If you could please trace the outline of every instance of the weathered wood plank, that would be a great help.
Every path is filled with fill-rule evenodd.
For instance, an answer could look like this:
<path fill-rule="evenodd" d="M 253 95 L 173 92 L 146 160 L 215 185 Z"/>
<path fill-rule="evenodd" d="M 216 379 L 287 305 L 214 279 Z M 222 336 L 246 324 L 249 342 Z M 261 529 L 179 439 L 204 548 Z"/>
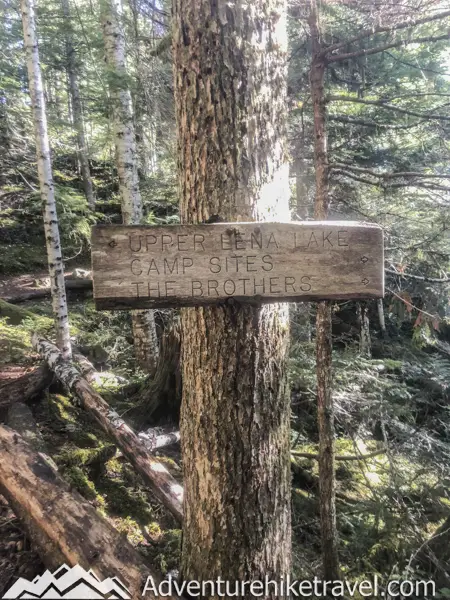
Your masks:
<path fill-rule="evenodd" d="M 381 228 L 372 224 L 349 222 L 303 222 L 299 223 L 230 223 L 170 226 L 95 226 L 92 235 L 92 259 L 95 303 L 98 309 L 116 309 L 216 304 L 233 298 L 237 301 L 269 302 L 323 299 L 370 298 L 382 297 L 384 292 L 383 236 Z"/>

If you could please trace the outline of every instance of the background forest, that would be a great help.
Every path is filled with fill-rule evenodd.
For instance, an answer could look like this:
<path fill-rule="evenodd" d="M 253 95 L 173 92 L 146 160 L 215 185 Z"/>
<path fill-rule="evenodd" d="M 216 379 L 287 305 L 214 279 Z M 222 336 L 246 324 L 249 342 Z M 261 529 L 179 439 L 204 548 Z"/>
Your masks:
<path fill-rule="evenodd" d="M 369 576 L 435 578 L 440 597 L 450 597 L 450 317 L 449 294 L 450 258 L 450 4 L 439 0 L 350 0 L 319 3 L 319 37 L 309 1 L 293 0 L 288 5 L 288 141 L 292 220 L 315 219 L 316 176 L 313 109 L 310 72 L 318 51 L 326 49 L 323 97 L 328 141 L 329 219 L 377 222 L 384 231 L 386 291 L 384 300 L 334 302 L 332 306 L 333 384 L 336 448 L 336 505 L 340 570 L 351 580 Z M 181 484 L 178 424 L 180 401 L 178 312 L 164 309 L 147 314 L 95 311 L 90 280 L 90 226 L 127 221 L 115 152 L 117 100 L 129 94 L 128 117 L 134 124 L 140 207 L 132 198 L 132 210 L 142 211 L 142 224 L 179 223 L 171 19 L 170 3 L 147 0 L 111 0 L 38 0 L 36 22 L 60 234 L 66 275 L 72 351 L 79 367 L 97 391 L 150 443 L 151 450 Z M 31 333 L 54 339 L 46 248 L 20 6 L 12 0 L 0 0 L 0 369 L 0 418 L 14 428 L 32 430 L 32 438 L 43 444 L 63 477 L 164 574 L 178 567 L 180 556 L 180 525 L 160 501 L 147 492 L 148 485 L 62 385 L 55 381 L 45 393 L 41 382 L 32 392 L 24 415 L 10 403 L 15 381 L 39 368 L 41 358 L 31 342 Z M 290 305 L 291 335 L 288 376 L 291 389 L 291 433 L 293 570 L 296 577 L 310 579 L 322 571 L 319 497 L 315 303 Z M 31 579 L 44 568 L 6 500 L 0 500 L 0 596 L 19 575 Z M 122 29 L 124 60 L 114 63 L 105 24 L 108 20 Z"/>

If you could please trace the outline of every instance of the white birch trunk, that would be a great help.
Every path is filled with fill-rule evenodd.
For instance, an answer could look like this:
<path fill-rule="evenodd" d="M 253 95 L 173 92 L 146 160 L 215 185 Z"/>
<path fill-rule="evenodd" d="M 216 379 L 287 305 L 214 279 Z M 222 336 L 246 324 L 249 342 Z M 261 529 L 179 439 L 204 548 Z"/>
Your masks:
<path fill-rule="evenodd" d="M 69 0 L 62 0 L 62 8 L 66 23 L 66 45 L 67 65 L 68 81 L 71 100 L 73 123 L 76 131 L 77 141 L 77 152 L 86 198 L 91 209 L 95 209 L 95 199 L 90 171 L 84 125 L 82 107 L 77 78 L 75 54 L 72 32 L 70 24 L 70 11 Z"/>
<path fill-rule="evenodd" d="M 382 300 L 381 298 L 377 300 L 377 308 L 380 327 L 382 333 L 382 337 L 386 337 L 387 335 L 386 325 L 385 320 L 385 315 L 384 311 L 383 298 Z"/>
<path fill-rule="evenodd" d="M 36 30 L 33 0 L 21 0 L 21 9 L 24 37 L 24 45 L 26 53 L 30 94 L 35 132 L 38 171 L 43 210 L 44 225 L 51 286 L 52 302 L 56 328 L 57 344 L 64 358 L 69 358 L 71 354 L 71 346 L 64 276 L 64 268 L 61 249 L 52 172 L 43 87 L 40 66 Z"/>
<path fill-rule="evenodd" d="M 139 187 L 138 170 L 138 160 L 135 133 L 133 121 L 132 99 L 127 80 L 125 53 L 125 40 L 121 23 L 122 13 L 121 0 L 101 0 L 101 18 L 105 48 L 106 60 L 109 72 L 109 86 L 113 112 L 113 124 L 121 200 L 123 223 L 127 225 L 140 223 L 142 219 L 142 205 Z M 159 349 L 153 311 L 132 311 L 132 318 L 136 357 L 140 366 L 151 373 L 155 371 L 159 353 Z"/>

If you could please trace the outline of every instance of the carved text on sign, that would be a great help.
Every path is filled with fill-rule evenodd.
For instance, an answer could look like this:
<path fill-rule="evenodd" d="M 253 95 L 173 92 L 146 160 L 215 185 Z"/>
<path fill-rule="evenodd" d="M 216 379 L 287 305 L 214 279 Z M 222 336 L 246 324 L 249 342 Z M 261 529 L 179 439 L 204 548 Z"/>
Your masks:
<path fill-rule="evenodd" d="M 348 222 L 305 222 L 301 223 L 242 223 L 203 225 L 158 226 L 98 226 L 93 228 L 92 249 L 95 302 L 98 308 L 137 308 L 207 304 L 219 303 L 231 298 L 243 301 L 267 302 L 362 297 L 379 297 L 383 295 L 383 242 L 381 229 L 376 225 Z"/>

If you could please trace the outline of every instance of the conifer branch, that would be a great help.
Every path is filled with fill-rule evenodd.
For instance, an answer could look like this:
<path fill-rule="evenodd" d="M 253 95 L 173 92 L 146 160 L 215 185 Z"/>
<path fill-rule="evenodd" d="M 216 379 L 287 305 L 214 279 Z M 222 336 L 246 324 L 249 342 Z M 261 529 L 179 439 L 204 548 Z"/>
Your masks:
<path fill-rule="evenodd" d="M 424 17 L 418 19 L 405 21 L 393 26 L 388 26 L 369 29 L 364 31 L 355 37 L 345 41 L 336 43 L 336 44 L 329 46 L 323 50 L 323 54 L 328 55 L 329 53 L 359 41 L 367 37 L 382 33 L 393 33 L 402 29 L 415 27 L 429 22 L 443 19 L 450 16 L 450 10 Z"/>

